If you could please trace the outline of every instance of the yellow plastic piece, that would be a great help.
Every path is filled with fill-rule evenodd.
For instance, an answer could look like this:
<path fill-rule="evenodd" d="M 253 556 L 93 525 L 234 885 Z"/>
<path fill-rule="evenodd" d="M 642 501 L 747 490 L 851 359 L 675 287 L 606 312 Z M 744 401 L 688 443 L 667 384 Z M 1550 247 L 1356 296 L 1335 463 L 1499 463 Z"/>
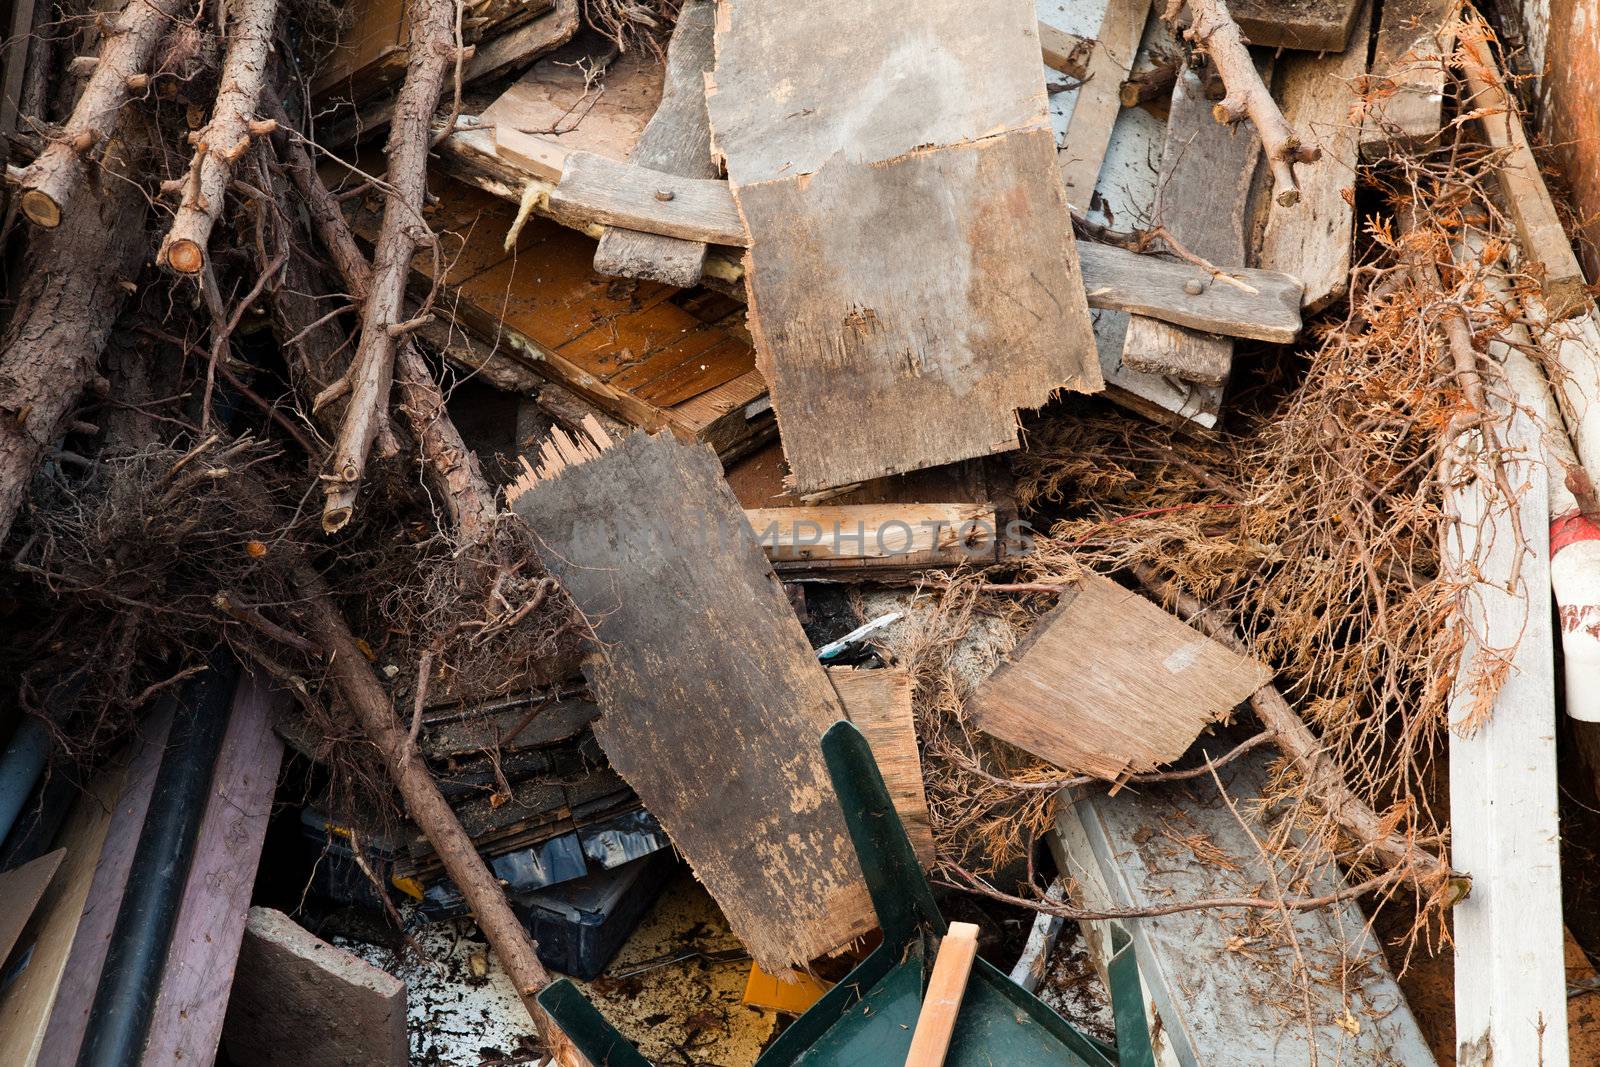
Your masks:
<path fill-rule="evenodd" d="M 781 977 L 770 974 L 753 962 L 742 999 L 746 1004 L 793 1015 L 803 1014 L 826 993 L 830 985 L 802 972 L 786 970 Z"/>

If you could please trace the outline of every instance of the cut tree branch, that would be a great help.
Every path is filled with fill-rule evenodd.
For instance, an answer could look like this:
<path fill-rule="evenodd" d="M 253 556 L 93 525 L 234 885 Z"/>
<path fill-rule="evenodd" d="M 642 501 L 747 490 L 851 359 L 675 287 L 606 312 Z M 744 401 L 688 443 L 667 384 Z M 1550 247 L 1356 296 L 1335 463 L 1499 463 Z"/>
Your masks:
<path fill-rule="evenodd" d="M 49 142 L 35 161 L 20 174 L 20 207 L 29 220 L 40 227 L 56 228 L 67 215 L 73 198 L 83 191 L 88 173 L 87 155 L 111 137 L 130 95 L 129 80 L 144 72 L 159 41 L 171 27 L 185 0 L 130 0 L 121 12 L 110 19 L 97 65 L 60 135 Z"/>
<path fill-rule="evenodd" d="M 158 261 L 183 274 L 196 275 L 203 269 L 209 238 L 222 208 L 234 163 L 246 152 L 252 137 L 270 133 L 276 123 L 258 123 L 255 118 L 265 79 L 277 11 L 277 0 L 240 0 L 221 9 L 230 12 L 227 46 L 218 92 L 209 123 L 190 136 L 197 146 L 192 171 L 195 180 L 185 183 L 182 200 L 159 251 Z"/>
<path fill-rule="evenodd" d="M 396 100 L 389 142 L 386 207 L 374 252 L 372 282 L 366 294 L 359 345 L 349 371 L 349 402 L 324 477 L 323 529 L 331 535 L 349 523 L 369 452 L 386 419 L 397 341 L 387 327 L 403 320 L 405 288 L 413 255 L 427 232 L 421 211 L 424 201 L 431 118 L 439 100 L 446 74 L 455 64 L 454 4 L 446 0 L 408 0 L 407 11 L 411 37 L 409 70 Z"/>
<path fill-rule="evenodd" d="M 538 993 L 552 980 L 536 956 L 535 946 L 508 903 L 504 892 L 446 801 L 427 766 L 395 718 L 391 700 L 361 653 L 347 622 L 318 574 L 302 562 L 296 567 L 295 580 L 305 598 L 305 615 L 310 631 L 327 656 L 330 675 L 368 737 L 378 749 L 407 810 L 439 856 L 451 881 L 458 887 L 557 1063 L 569 1067 L 586 1066 L 586 1061 L 535 1000 Z"/>
<path fill-rule="evenodd" d="M 1223 0 L 1169 0 L 1164 17 L 1177 33 L 1183 12 L 1188 12 L 1188 25 L 1180 30 L 1185 38 L 1206 53 L 1226 88 L 1226 96 L 1214 105 L 1213 114 L 1217 121 L 1232 125 L 1248 118 L 1257 130 L 1274 179 L 1274 200 L 1282 207 L 1292 206 L 1301 198 L 1293 168 L 1296 163 L 1313 163 L 1321 157 L 1320 149 L 1303 141 L 1282 114 L 1250 56 L 1245 38 Z"/>

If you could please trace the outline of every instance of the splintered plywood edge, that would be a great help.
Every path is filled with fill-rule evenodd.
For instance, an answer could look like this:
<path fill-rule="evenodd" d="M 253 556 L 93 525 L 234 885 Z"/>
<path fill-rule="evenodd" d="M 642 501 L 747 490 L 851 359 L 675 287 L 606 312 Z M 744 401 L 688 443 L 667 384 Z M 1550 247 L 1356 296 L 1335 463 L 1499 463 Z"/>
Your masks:
<path fill-rule="evenodd" d="M 1041 180 L 1054 164 L 1054 135 L 1043 129 L 1001 135 L 961 147 L 923 150 L 870 166 L 831 161 L 812 175 L 737 188 L 734 194 L 755 241 L 747 256 L 751 329 L 798 491 L 802 494 L 1016 448 L 1019 410 L 1040 408 L 1059 388 L 1093 393 L 1103 387 L 1064 195 L 1058 182 Z"/>
<path fill-rule="evenodd" d="M 1003 665 L 977 689 L 974 719 L 980 729 L 1072 773 L 1086 773 L 1109 780 L 1154 769 L 1181 756 L 1206 724 L 1220 719 L 1272 677 L 1271 669 L 1204 636 L 1149 601 L 1106 578 L 1091 575 L 1062 597 L 1062 603 L 1040 620 Z"/>
<path fill-rule="evenodd" d="M 930 870 L 935 861 L 934 841 L 915 727 L 912 699 L 914 687 L 909 671 L 903 668 L 869 669 L 831 668 L 827 674 L 841 700 L 850 722 L 860 730 L 871 748 L 888 793 L 921 864 Z"/>
<path fill-rule="evenodd" d="M 661 823 L 759 963 L 771 971 L 802 964 L 870 930 L 877 923 L 820 750 L 820 738 L 845 712 L 709 449 L 662 436 L 634 435 L 535 478 L 510 495 L 513 508 L 532 528 L 546 564 L 590 622 L 596 646 L 584 669 L 602 712 L 593 731 L 612 764 Z"/>

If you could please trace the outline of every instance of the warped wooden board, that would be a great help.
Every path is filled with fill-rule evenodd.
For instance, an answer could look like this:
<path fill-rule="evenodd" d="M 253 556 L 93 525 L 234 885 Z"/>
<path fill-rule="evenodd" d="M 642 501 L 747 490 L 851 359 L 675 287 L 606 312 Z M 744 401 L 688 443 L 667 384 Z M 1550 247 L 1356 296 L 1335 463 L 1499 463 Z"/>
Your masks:
<path fill-rule="evenodd" d="M 1353 239 L 1356 170 L 1359 160 L 1361 86 L 1367 69 L 1372 0 L 1361 0 L 1348 47 L 1343 52 L 1319 56 L 1297 55 L 1280 58 L 1273 76 L 1273 92 L 1290 124 L 1308 141 L 1322 150 L 1320 161 L 1297 169 L 1301 200 L 1292 210 L 1265 208 L 1268 217 L 1256 257 L 1257 266 L 1289 273 L 1305 282 L 1302 303 L 1307 312 L 1314 312 L 1343 297 L 1347 291 Z"/>
<path fill-rule="evenodd" d="M 407 1067 L 409 1056 L 406 983 L 308 932 L 280 911 L 254 906 L 249 912 L 222 1038 L 231 1063 L 251 1067 Z"/>
<path fill-rule="evenodd" d="M 1156 219 L 1193 253 L 1224 269 L 1243 267 L 1245 262 L 1244 221 L 1251 183 L 1261 146 L 1252 126 L 1232 129 L 1214 121 L 1200 78 L 1187 66 L 1179 71 L 1168 119 L 1155 209 Z M 1230 341 L 1189 331 L 1137 315 L 1129 322 L 1122 357 L 1122 364 L 1145 373 L 1164 374 L 1210 386 L 1224 385 L 1231 368 L 1233 347 Z"/>
<path fill-rule="evenodd" d="M 1206 724 L 1223 717 L 1271 678 L 1271 669 L 1200 634 L 1153 603 L 1106 578 L 1092 575 L 1064 594 L 1055 609 L 1039 620 L 1006 660 L 976 691 L 974 721 L 981 729 L 1067 771 L 1115 780 L 1127 773 L 1147 772 L 1181 757 Z"/>
<path fill-rule="evenodd" d="M 626 424 L 653 431 L 665 428 L 684 438 L 704 440 L 729 458 L 758 445 L 773 434 L 772 415 L 746 418 L 745 409 L 765 393 L 737 302 L 704 290 L 679 291 L 651 282 L 623 284 L 593 272 L 594 240 L 542 217 L 529 218 L 510 252 L 503 242 L 518 213 L 514 204 L 463 184 L 436 178 L 431 187 L 439 199 L 429 218 L 440 238 L 441 259 L 447 269 L 437 311 L 485 342 L 497 356 L 566 387 Z M 348 215 L 357 235 L 371 241 L 377 231 L 380 206 L 376 203 L 351 204 Z M 425 291 L 436 265 L 426 251 L 413 261 L 414 287 Z"/>
<path fill-rule="evenodd" d="M 1542 459 L 1541 428 L 1534 413 L 1549 403 L 1515 388 L 1517 379 L 1508 375 L 1516 395 L 1495 391 L 1489 401 L 1503 424 L 1497 443 L 1507 483 L 1520 489 L 1515 510 L 1479 479 L 1460 479 L 1445 497 L 1446 523 L 1441 555 L 1450 572 L 1474 577 L 1459 598 L 1458 625 L 1465 640 L 1448 708 L 1451 866 L 1473 876 L 1473 891 L 1452 910 L 1455 967 L 1457 1064 L 1466 1067 L 1511 1063 L 1567 1063 L 1556 750 L 1556 694 L 1549 541 L 1549 470 Z M 1465 454 L 1487 446 L 1464 437 L 1460 443 Z"/>
<path fill-rule="evenodd" d="M 6 902 L 6 907 L 0 913 L 0 962 L 7 958 L 20 937 L 35 908 L 47 890 L 65 854 L 65 849 L 57 849 L 13 869 L 0 872 L 0 901 Z"/>
<path fill-rule="evenodd" d="M 1058 153 L 1058 166 L 1069 203 L 1081 212 L 1087 213 L 1121 107 L 1119 96 L 1120 85 L 1131 72 L 1150 12 L 1150 0 L 1105 0 L 1103 13 L 1080 85 L 1076 90 L 1067 132 Z M 1051 17 L 1053 13 L 1041 13 L 1044 20 Z"/>
<path fill-rule="evenodd" d="M 141 733 L 113 807 L 105 844 L 97 859 L 90 886 L 41 1047 L 39 1063 L 76 1063 L 87 1028 L 90 1012 L 109 947 L 110 938 L 125 893 L 144 821 L 148 812 L 173 715 L 173 705 L 161 703 L 141 727 Z"/>
<path fill-rule="evenodd" d="M 830 668 L 828 674 L 849 719 L 861 731 L 870 746 L 892 802 L 922 865 L 930 870 L 935 861 L 934 841 L 917 741 L 912 700 L 914 686 L 909 671 L 903 668 L 872 669 Z"/>
<path fill-rule="evenodd" d="M 1479 123 L 1491 147 L 1504 154 L 1497 171 L 1503 198 L 1514 220 L 1523 257 L 1523 267 L 1537 279 L 1550 313 L 1558 320 L 1585 312 L 1591 305 L 1586 280 L 1526 135 L 1517 105 L 1505 88 L 1504 80 L 1490 48 L 1482 36 L 1488 29 L 1480 24 L 1461 33 L 1460 49 L 1467 58 L 1462 68 L 1471 96 L 1471 106 L 1480 113 Z"/>
<path fill-rule="evenodd" d="M 957 147 L 922 151 L 868 167 L 836 159 L 804 178 L 767 182 L 738 190 L 740 208 L 756 241 L 748 255 L 750 325 L 798 490 L 802 494 L 1018 447 L 1017 410 L 1041 407 L 1058 388 L 1097 392 L 1102 386 L 1066 205 L 1059 183 L 1047 180 L 1056 150 L 1049 130 L 1036 128 Z"/>
<path fill-rule="evenodd" d="M 1008 130 L 1042 127 L 1047 120 L 1036 11 L 1029 0 L 1001 0 L 985 4 L 979 19 L 970 4 L 941 0 L 913 4 L 884 0 L 842 5 L 826 0 L 724 0 L 717 8 L 716 68 L 706 87 L 714 150 L 725 160 L 729 179 L 738 186 L 813 173 L 836 156 L 843 163 L 878 163 L 926 147 L 967 143 Z"/>
<path fill-rule="evenodd" d="M 508 489 L 508 499 L 537 535 L 546 564 L 592 623 L 597 645 L 584 670 L 603 712 L 593 729 L 610 760 L 664 827 L 758 962 L 770 971 L 805 963 L 872 928 L 875 919 L 819 749 L 820 736 L 844 711 L 709 450 L 660 435 L 635 434 L 602 450 L 557 431 L 547 445 L 544 462 Z"/>
<path fill-rule="evenodd" d="M 479 114 L 482 124 L 493 124 L 496 141 L 502 150 L 519 136 L 546 143 L 563 155 L 585 150 L 619 160 L 627 158 L 661 99 L 661 72 L 653 56 L 646 49 L 636 49 L 604 62 L 610 46 L 587 37 L 572 41 L 542 58 Z M 589 74 L 602 66 L 603 70 L 591 84 Z"/>
<path fill-rule="evenodd" d="M 1314 52 L 1341 52 L 1352 38 L 1360 10 L 1368 0 L 1228 0 L 1227 6 L 1249 43 L 1266 48 L 1295 49 Z"/>
<path fill-rule="evenodd" d="M 273 717 L 289 704 L 287 690 L 271 690 L 259 676 L 245 672 L 236 687 L 232 712 L 215 768 L 164 967 L 144 1051 L 144 1064 L 210 1064 L 216 1057 L 283 754 L 283 745 L 273 730 Z"/>
<path fill-rule="evenodd" d="M 628 158 L 633 163 L 686 178 L 717 178 L 719 172 L 711 154 L 709 125 L 705 100 L 705 76 L 713 69 L 715 5 L 713 0 L 688 0 L 681 6 L 668 49 L 660 102 Z M 700 283 L 707 252 L 706 243 L 622 229 L 612 229 L 600 238 L 594 265 L 598 273 L 640 278 L 684 287 Z"/>
<path fill-rule="evenodd" d="M 1160 1067 L 1302 1067 L 1313 1062 L 1381 1067 L 1435 1067 L 1428 1043 L 1356 901 L 1347 900 L 1327 908 L 1292 913 L 1294 943 L 1282 935 L 1281 924 L 1238 909 L 1194 911 L 1120 921 L 1133 939 L 1152 1039 Z M 1062 871 L 1071 875 L 1076 885 L 1073 904 L 1098 909 L 1151 907 L 1208 897 L 1257 896 L 1270 881 L 1260 850 L 1244 828 L 1266 840 L 1284 815 L 1260 806 L 1270 756 L 1258 749 L 1216 769 L 1240 816 L 1229 810 L 1209 775 L 1189 782 L 1146 785 L 1108 795 L 1063 796 L 1049 843 Z M 1332 893 L 1346 886 L 1332 855 L 1295 835 L 1307 862 L 1292 870 L 1278 860 L 1278 878 L 1306 897 Z M 1102 972 L 1109 955 L 1109 922 L 1083 923 L 1091 955 Z M 1238 738 L 1206 738 L 1200 743 L 1214 760 L 1222 756 Z"/>
<path fill-rule="evenodd" d="M 1382 157 L 1392 146 L 1411 146 L 1435 137 L 1440 130 L 1448 60 L 1454 41 L 1457 3 L 1453 0 L 1386 0 L 1382 5 L 1367 94 L 1368 104 L 1361 135 L 1361 157 L 1369 160 Z"/>

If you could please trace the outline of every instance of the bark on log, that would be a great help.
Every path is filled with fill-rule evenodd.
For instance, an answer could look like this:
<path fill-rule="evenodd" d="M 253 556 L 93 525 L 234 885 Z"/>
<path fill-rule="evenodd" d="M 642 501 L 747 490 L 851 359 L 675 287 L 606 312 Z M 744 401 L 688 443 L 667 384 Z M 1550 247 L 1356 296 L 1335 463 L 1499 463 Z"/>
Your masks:
<path fill-rule="evenodd" d="M 137 275 L 146 247 L 146 197 L 134 180 L 105 181 L 101 195 L 84 199 L 56 230 L 34 234 L 26 259 L 16 313 L 0 347 L 0 543 L 4 540 L 25 497 L 28 484 L 47 448 L 59 439 L 86 385 L 92 380 L 105 342 Z M 133 177 L 126 143 L 114 139 L 106 152 L 106 166 Z"/>
<path fill-rule="evenodd" d="M 249 147 L 251 137 L 271 131 L 255 120 L 264 82 L 278 8 L 276 0 L 240 0 L 223 8 L 230 12 L 226 49 L 218 92 L 209 122 L 190 137 L 196 144 L 195 156 L 183 188 L 181 202 L 161 247 L 157 260 L 183 274 L 196 275 L 202 270 L 210 236 L 224 201 L 233 165 Z"/>
<path fill-rule="evenodd" d="M 1214 105 L 1213 116 L 1219 122 L 1233 124 L 1248 118 L 1258 133 L 1274 179 L 1274 200 L 1281 206 L 1290 207 L 1300 199 L 1293 168 L 1296 163 L 1313 163 L 1321 157 L 1320 148 L 1304 143 L 1282 114 L 1256 68 L 1242 34 L 1223 0 L 1171 0 L 1164 16 L 1177 32 L 1179 15 L 1187 9 L 1190 24 L 1182 31 L 1184 36 L 1207 54 L 1227 89 L 1225 98 Z"/>
<path fill-rule="evenodd" d="M 349 371 L 349 399 L 346 415 L 324 476 L 323 529 L 331 535 L 349 523 L 369 452 L 387 415 L 397 338 L 392 328 L 403 321 L 405 286 L 420 237 L 428 236 L 422 214 L 432 114 L 437 107 L 446 74 L 459 61 L 454 45 L 454 4 L 446 0 L 408 0 L 407 8 L 411 38 L 409 71 L 397 98 L 387 151 L 389 192 L 373 259 L 373 280 L 366 297 L 358 349 Z"/>
<path fill-rule="evenodd" d="M 322 646 L 329 662 L 329 673 L 373 744 L 377 747 L 410 815 L 427 837 L 451 878 L 462 894 L 556 1061 L 569 1067 L 588 1064 L 534 999 L 552 979 L 537 958 L 535 946 L 508 903 L 503 891 L 441 793 L 425 761 L 395 718 L 391 701 L 357 646 L 356 640 L 319 575 L 302 563 L 296 570 L 296 582 L 305 597 L 306 616 L 312 636 Z"/>
<path fill-rule="evenodd" d="M 1432 853 L 1388 831 L 1375 811 L 1352 793 L 1339 766 L 1323 752 L 1323 746 L 1273 684 L 1267 684 L 1250 697 L 1251 706 L 1264 726 L 1273 733 L 1281 751 L 1291 759 L 1317 801 L 1362 846 L 1363 858 L 1372 858 L 1387 868 L 1405 871 L 1423 899 L 1443 892 L 1449 905 L 1465 897 L 1471 885 L 1469 876 L 1454 871 Z M 1243 654 L 1249 651 L 1226 620 L 1147 566 L 1135 566 L 1132 570 L 1142 585 L 1200 631 Z"/>
<path fill-rule="evenodd" d="M 146 70 L 156 46 L 183 7 L 185 0 L 131 0 L 112 20 L 92 76 L 59 137 L 51 141 L 20 177 L 20 208 L 32 223 L 48 229 L 60 225 L 70 212 L 73 198 L 84 192 L 88 166 L 87 155 L 111 136 L 129 96 L 129 78 Z"/>

